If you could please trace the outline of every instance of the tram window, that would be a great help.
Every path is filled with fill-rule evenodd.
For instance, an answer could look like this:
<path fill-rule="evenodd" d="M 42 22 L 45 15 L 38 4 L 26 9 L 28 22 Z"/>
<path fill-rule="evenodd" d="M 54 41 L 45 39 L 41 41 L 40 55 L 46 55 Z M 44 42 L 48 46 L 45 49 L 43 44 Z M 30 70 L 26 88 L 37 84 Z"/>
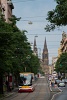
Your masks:
<path fill-rule="evenodd" d="M 32 85 L 32 76 L 33 75 L 30 74 L 26 75 L 20 76 L 20 81 L 19 85 Z"/>

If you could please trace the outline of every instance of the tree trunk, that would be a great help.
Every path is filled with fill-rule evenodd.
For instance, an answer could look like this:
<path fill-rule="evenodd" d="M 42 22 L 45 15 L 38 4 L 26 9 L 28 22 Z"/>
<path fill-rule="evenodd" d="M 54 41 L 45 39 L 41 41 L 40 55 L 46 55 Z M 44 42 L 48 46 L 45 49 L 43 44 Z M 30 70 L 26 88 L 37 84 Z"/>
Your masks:
<path fill-rule="evenodd" d="M 3 94 L 3 77 L 4 76 L 0 75 L 0 94 Z"/>

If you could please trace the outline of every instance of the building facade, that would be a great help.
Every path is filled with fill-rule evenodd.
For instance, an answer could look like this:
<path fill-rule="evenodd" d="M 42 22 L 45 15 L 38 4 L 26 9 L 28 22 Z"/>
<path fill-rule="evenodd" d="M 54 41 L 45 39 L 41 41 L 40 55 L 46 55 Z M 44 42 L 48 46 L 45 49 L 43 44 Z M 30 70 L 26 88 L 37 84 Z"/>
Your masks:
<path fill-rule="evenodd" d="M 63 53 L 67 52 L 67 35 L 64 31 L 62 35 L 61 45 L 61 49 L 62 53 Z"/>
<path fill-rule="evenodd" d="M 48 51 L 47 46 L 46 39 L 45 37 L 44 47 L 42 55 L 42 59 L 44 63 L 44 65 L 48 65 L 49 64 L 48 55 Z"/>
<path fill-rule="evenodd" d="M 0 9 L 4 17 L 5 21 L 5 22 L 9 23 L 10 22 L 9 19 L 10 18 L 12 17 L 12 9 L 14 9 L 14 8 L 13 4 L 11 0 L 0 0 Z"/>
<path fill-rule="evenodd" d="M 48 55 L 48 51 L 47 46 L 46 39 L 45 37 L 44 47 L 42 55 L 43 67 L 42 67 L 45 74 L 48 74 L 49 72 L 49 62 Z"/>
<path fill-rule="evenodd" d="M 2 18 L 3 16 L 4 21 L 8 23 L 10 23 L 9 17 L 10 19 L 12 16 L 12 9 L 14 9 L 14 8 L 13 4 L 11 0 L 0 0 L 0 18 Z M 6 82 L 8 82 L 8 88 L 9 86 L 8 90 L 10 90 L 13 88 L 14 84 L 14 79 L 12 78 L 14 78 L 12 74 L 10 72 L 8 76 L 8 73 L 5 72 L 4 74 L 3 83 L 4 83 L 3 86 L 4 92 L 7 91 L 7 89 L 5 85 Z"/>
<path fill-rule="evenodd" d="M 34 39 L 33 51 L 34 55 L 38 56 L 38 52 L 36 42 L 36 36 Z"/>

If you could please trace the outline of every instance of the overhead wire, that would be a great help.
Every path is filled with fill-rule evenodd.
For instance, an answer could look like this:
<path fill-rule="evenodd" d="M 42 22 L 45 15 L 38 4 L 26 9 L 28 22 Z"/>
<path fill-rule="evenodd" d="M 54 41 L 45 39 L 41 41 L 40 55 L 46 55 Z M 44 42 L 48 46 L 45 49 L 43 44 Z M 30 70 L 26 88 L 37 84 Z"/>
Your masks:
<path fill-rule="evenodd" d="M 19 2 L 26 2 L 35 1 L 37 0 L 22 0 L 16 1 L 18 0 L 14 1 L 16 0 L 11 1 L 14 3 L 19 3 L 17 2 L 21 3 Z M 38 1 L 39 1 L 40 0 L 38 0 Z M 42 1 L 43 0 L 41 0 L 41 1 Z"/>
<path fill-rule="evenodd" d="M 48 34 L 36 34 L 39 35 L 63 35 L 61 34 L 50 34 L 46 33 Z M 28 35 L 37 35 L 35 34 L 25 34 Z"/>

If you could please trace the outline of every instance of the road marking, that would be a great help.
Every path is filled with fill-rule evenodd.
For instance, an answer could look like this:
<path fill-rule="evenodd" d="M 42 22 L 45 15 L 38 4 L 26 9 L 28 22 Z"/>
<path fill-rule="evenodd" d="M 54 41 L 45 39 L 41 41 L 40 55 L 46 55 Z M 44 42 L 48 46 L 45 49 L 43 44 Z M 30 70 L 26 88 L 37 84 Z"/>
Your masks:
<path fill-rule="evenodd" d="M 48 85 L 45 83 L 41 83 L 37 84 L 34 84 L 38 86 L 39 85 Z"/>
<path fill-rule="evenodd" d="M 57 88 L 61 91 L 60 92 L 53 95 L 51 100 L 53 100 L 56 95 L 61 93 L 63 91 L 59 88 Z"/>

